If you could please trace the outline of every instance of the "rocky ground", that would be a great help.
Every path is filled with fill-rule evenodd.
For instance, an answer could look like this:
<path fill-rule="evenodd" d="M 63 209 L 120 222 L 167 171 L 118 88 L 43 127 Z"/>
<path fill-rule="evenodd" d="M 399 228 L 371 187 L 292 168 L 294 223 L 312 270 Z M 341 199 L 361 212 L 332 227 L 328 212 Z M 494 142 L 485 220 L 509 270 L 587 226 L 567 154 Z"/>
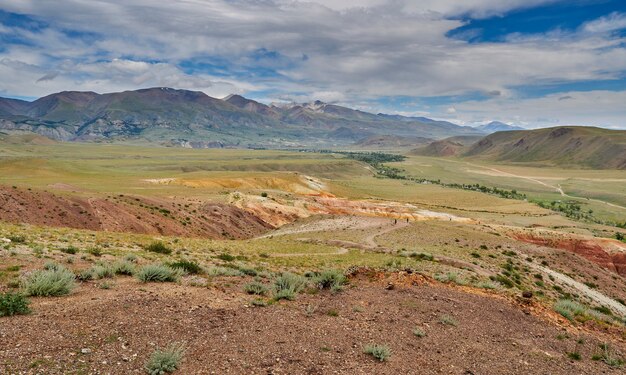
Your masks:
<path fill-rule="evenodd" d="M 626 353 L 626 343 L 612 334 L 582 327 L 577 328 L 532 302 L 526 304 L 485 292 L 440 284 L 416 274 L 365 272 L 355 275 L 345 291 L 334 294 L 327 291 L 299 295 L 296 301 L 285 301 L 264 307 L 253 307 L 250 302 L 252 298 L 241 292 L 244 278 L 216 278 L 208 288 L 169 284 L 143 284 L 130 278 L 118 278 L 111 289 L 102 290 L 93 282 L 83 284 L 68 297 L 34 299 L 33 314 L 0 319 L 0 369 L 7 374 L 119 374 L 144 373 L 144 364 L 155 347 L 183 341 L 187 348 L 179 374 L 373 374 L 618 374 L 623 372 L 591 357 L 602 352 L 600 345 L 608 343 L 615 352 Z M 391 349 L 392 355 L 386 362 L 381 362 L 362 352 L 367 344 L 385 344 Z M 567 353 L 581 354 L 581 360 L 573 360 Z M 413 333 L 416 327 L 426 335 L 420 338 Z"/>

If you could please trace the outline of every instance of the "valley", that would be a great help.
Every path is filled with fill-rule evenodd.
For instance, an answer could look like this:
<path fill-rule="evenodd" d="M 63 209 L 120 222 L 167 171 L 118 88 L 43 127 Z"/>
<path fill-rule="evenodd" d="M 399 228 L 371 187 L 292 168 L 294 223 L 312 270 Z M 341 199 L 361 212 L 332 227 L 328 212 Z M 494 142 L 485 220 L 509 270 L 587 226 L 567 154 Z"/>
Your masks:
<path fill-rule="evenodd" d="M 71 294 L 55 297 L 30 297 L 30 314 L 0 319 L 3 337 L 0 353 L 5 372 L 40 371 L 59 374 L 77 370 L 129 372 L 141 369 L 152 346 L 184 341 L 186 348 L 181 372 L 203 373 L 202 360 L 212 358 L 215 370 L 285 373 L 306 367 L 310 373 L 325 373 L 330 367 L 344 373 L 411 371 L 404 359 L 419 352 L 425 374 L 446 371 L 450 366 L 474 372 L 496 368 L 505 373 L 549 368 L 552 373 L 622 371 L 610 361 L 625 352 L 626 244 L 614 238 L 626 230 L 585 220 L 574 220 L 532 201 L 563 198 L 555 186 L 594 198 L 584 204 L 603 218 L 621 219 L 622 170 L 572 170 L 412 156 L 403 159 L 393 155 L 257 150 L 191 150 L 182 148 L 34 141 L 30 138 L 1 144 L 0 153 L 0 241 L 0 291 L 9 292 L 22 288 L 32 274 L 42 269 L 68 269 L 78 276 Z M 379 176 L 387 168 L 396 168 L 409 176 L 462 184 L 478 184 L 523 192 L 528 199 L 508 199 L 484 192 Z M 144 282 L 139 275 L 152 265 L 186 265 L 170 283 Z M 368 361 L 362 349 L 373 342 L 386 345 L 393 351 L 388 363 Z M 282 299 L 274 287 L 285 274 L 304 283 Z M 348 277 L 329 292 L 316 280 L 325 272 L 337 272 Z M 286 348 L 307 335 L 307 344 L 294 351 Z M 55 346 L 36 345 L 35 331 Z M 443 343 L 444 334 L 459 337 L 452 346 Z M 520 363 L 502 360 L 507 355 L 527 358 Z M 573 349 L 585 359 L 573 362 L 568 355 Z M 489 328 L 480 323 L 486 316 L 498 323 Z M 609 355 L 607 361 L 593 361 L 591 357 Z M 168 251 L 150 251 L 157 243 Z M 486 352 L 494 353 L 488 362 L 481 360 Z M 207 341 L 207 333 L 222 339 Z M 230 347 L 227 356 L 218 347 Z"/>

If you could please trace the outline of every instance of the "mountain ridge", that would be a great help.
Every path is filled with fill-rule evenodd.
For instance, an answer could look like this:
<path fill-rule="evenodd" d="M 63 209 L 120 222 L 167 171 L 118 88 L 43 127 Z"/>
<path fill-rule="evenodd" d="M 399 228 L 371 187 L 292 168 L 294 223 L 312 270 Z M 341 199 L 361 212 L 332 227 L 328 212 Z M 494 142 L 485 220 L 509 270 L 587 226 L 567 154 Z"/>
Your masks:
<path fill-rule="evenodd" d="M 101 94 L 93 92 L 65 91 L 49 95 L 30 102 L 14 99 L 0 98 L 0 131 L 30 131 L 56 140 L 71 141 L 110 141 L 136 139 L 171 145 L 218 145 L 222 147 L 327 147 L 349 145 L 361 139 L 378 135 L 388 135 L 400 137 L 418 137 L 438 139 L 453 135 L 479 135 L 484 133 L 475 129 L 438 121 L 419 121 L 414 118 L 391 118 L 319 101 L 281 106 L 269 106 L 236 94 L 220 99 L 211 97 L 202 92 L 160 87 Z"/>

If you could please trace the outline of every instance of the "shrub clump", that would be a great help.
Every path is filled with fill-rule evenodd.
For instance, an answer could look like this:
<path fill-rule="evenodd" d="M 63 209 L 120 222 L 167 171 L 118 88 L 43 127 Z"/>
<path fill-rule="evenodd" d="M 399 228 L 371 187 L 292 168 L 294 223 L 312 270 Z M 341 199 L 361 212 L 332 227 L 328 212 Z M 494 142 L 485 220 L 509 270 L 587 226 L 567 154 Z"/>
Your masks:
<path fill-rule="evenodd" d="M 29 302 L 26 297 L 22 294 L 18 293 L 7 292 L 7 293 L 0 294 L 0 317 L 6 316 L 21 315 L 28 314 L 30 310 L 28 306 Z"/>
<path fill-rule="evenodd" d="M 167 254 L 167 255 L 172 253 L 172 249 L 166 246 L 163 242 L 157 241 L 150 244 L 145 247 L 145 250 L 156 253 L 163 254 Z"/>
<path fill-rule="evenodd" d="M 389 347 L 385 345 L 379 345 L 375 344 L 373 345 L 367 345 L 364 349 L 364 353 L 368 354 L 378 360 L 382 362 L 387 361 L 391 355 L 391 351 Z"/>
<path fill-rule="evenodd" d="M 134 275 L 135 271 L 135 265 L 129 261 L 124 260 L 126 261 L 120 261 L 115 263 L 112 268 L 114 273 L 117 275 L 125 275 L 130 276 Z"/>
<path fill-rule="evenodd" d="M 111 265 L 107 264 L 98 264 L 91 268 L 93 277 L 95 279 L 113 278 L 115 274 L 115 270 L 114 269 Z"/>
<path fill-rule="evenodd" d="M 579 303 L 571 300 L 566 299 L 562 299 L 557 301 L 554 306 L 554 310 L 561 315 L 569 320 L 573 320 L 577 316 L 584 316 L 587 310 L 586 307 Z"/>
<path fill-rule="evenodd" d="M 75 276 L 73 273 L 59 265 L 58 264 L 55 268 L 35 271 L 28 276 L 23 282 L 22 286 L 27 296 L 59 296 L 69 294 L 75 286 Z"/>
<path fill-rule="evenodd" d="M 202 267 L 196 262 L 192 261 L 185 260 L 182 260 L 172 263 L 169 264 L 170 267 L 177 268 L 183 270 L 185 273 L 190 274 L 201 274 L 203 271 Z"/>
<path fill-rule="evenodd" d="M 285 272 L 275 278 L 274 283 L 274 299 L 279 300 L 284 299 L 291 300 L 295 299 L 296 294 L 302 290 L 307 284 L 307 280 L 303 277 L 292 273 Z"/>
<path fill-rule="evenodd" d="M 143 282 L 174 282 L 178 280 L 182 274 L 181 270 L 170 267 L 166 265 L 154 264 L 150 265 L 147 265 L 143 267 L 136 273 L 136 277 Z"/>
<path fill-rule="evenodd" d="M 244 285 L 244 291 L 249 294 L 258 295 L 264 295 L 267 293 L 268 289 L 264 284 L 256 281 Z"/>
<path fill-rule="evenodd" d="M 174 343 L 163 349 L 156 349 L 151 355 L 145 366 L 146 371 L 150 375 L 161 375 L 174 372 L 178 367 L 180 362 L 184 356 L 185 348 L 184 344 L 178 343 Z"/>
<path fill-rule="evenodd" d="M 330 270 L 325 270 L 315 277 L 315 283 L 319 288 L 324 289 L 330 289 L 333 291 L 340 291 L 347 282 L 347 278 L 341 271 L 329 269 Z"/>

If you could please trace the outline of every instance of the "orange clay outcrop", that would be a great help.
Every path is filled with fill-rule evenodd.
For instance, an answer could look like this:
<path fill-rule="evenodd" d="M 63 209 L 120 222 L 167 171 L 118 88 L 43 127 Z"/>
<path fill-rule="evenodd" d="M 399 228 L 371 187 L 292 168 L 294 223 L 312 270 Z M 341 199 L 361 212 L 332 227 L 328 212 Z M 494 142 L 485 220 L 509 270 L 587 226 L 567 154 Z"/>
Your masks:
<path fill-rule="evenodd" d="M 596 238 L 570 234 L 565 235 L 554 231 L 540 230 L 524 230 L 520 231 L 512 231 L 509 235 L 517 240 L 537 245 L 560 249 L 575 253 L 605 268 L 624 276 L 626 276 L 626 245 L 616 240 L 604 238 Z"/>
<path fill-rule="evenodd" d="M 414 221 L 435 220 L 461 222 L 471 224 L 476 222 L 472 219 L 465 218 L 449 214 L 424 210 L 410 204 L 387 201 L 365 200 L 351 200 L 329 196 L 302 196 L 295 198 L 287 199 L 275 197 L 264 197 L 236 192 L 229 195 L 229 203 L 255 215 L 273 226 L 278 227 L 294 221 L 299 218 L 303 218 L 318 214 L 333 215 L 350 215 L 370 217 L 380 217 L 392 219 Z"/>

